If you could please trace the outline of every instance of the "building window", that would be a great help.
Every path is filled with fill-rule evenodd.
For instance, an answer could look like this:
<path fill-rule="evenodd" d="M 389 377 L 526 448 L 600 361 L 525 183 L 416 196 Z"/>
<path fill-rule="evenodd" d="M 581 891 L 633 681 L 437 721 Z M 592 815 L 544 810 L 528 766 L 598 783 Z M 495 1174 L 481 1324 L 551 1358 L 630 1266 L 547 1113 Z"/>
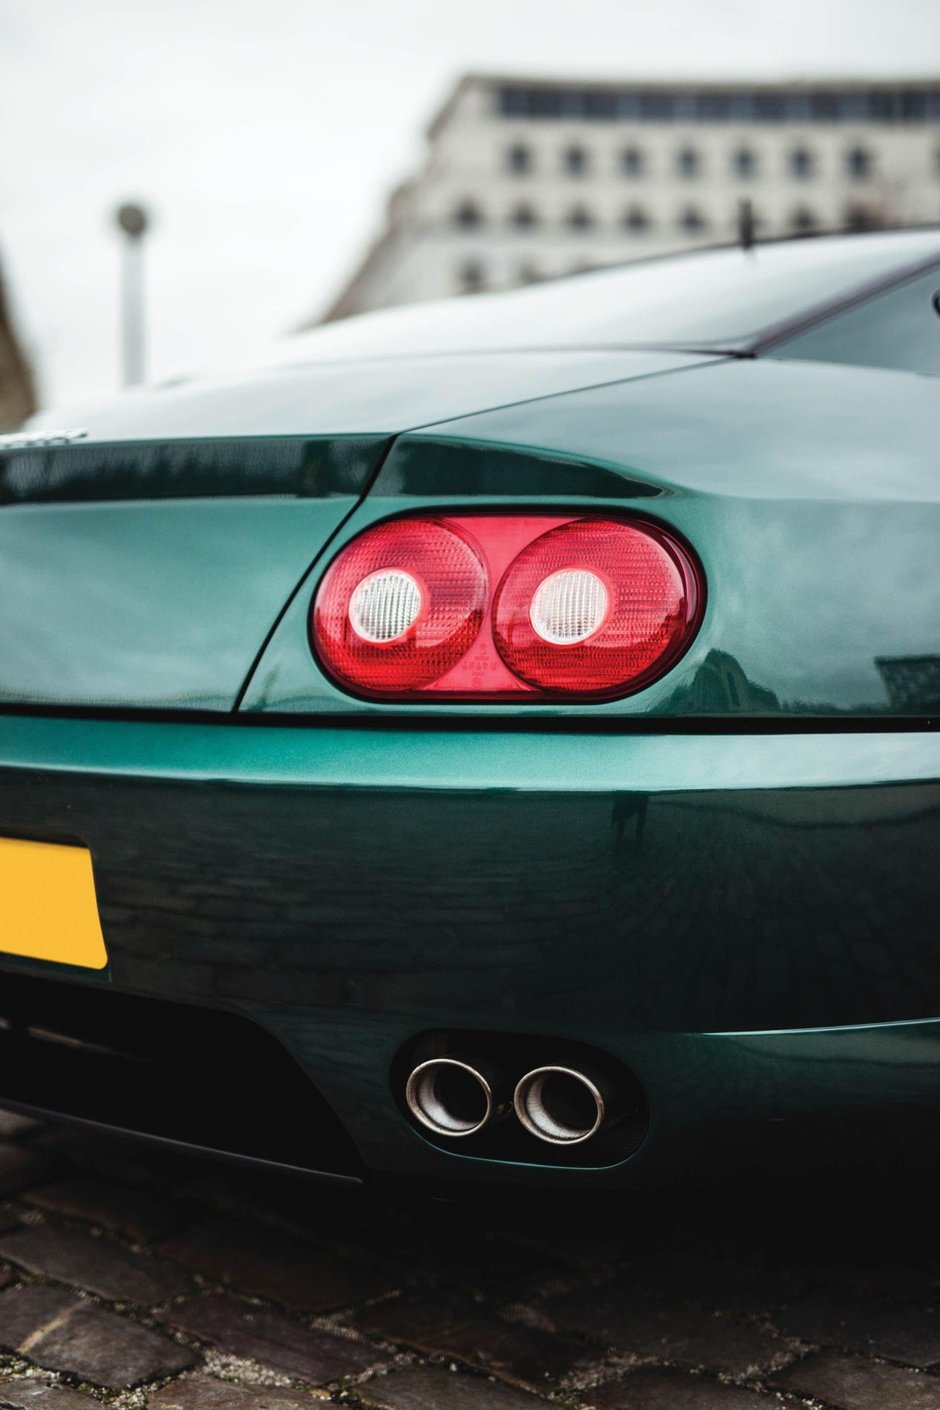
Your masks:
<path fill-rule="evenodd" d="M 621 154 L 621 169 L 624 174 L 631 177 L 638 177 L 643 174 L 645 162 L 643 152 L 635 146 L 624 148 Z M 938 165 L 940 165 L 940 154 L 938 154 Z"/>
<path fill-rule="evenodd" d="M 818 226 L 813 212 L 803 205 L 793 212 L 790 223 L 793 232 L 799 234 L 805 234 L 815 231 Z"/>
<path fill-rule="evenodd" d="M 753 95 L 753 115 L 755 120 L 760 121 L 777 122 L 787 119 L 787 95 L 779 93 L 758 92 Z"/>
<path fill-rule="evenodd" d="M 650 226 L 650 220 L 645 210 L 640 205 L 633 205 L 628 208 L 623 218 L 623 226 L 632 233 L 637 234 L 646 233 Z"/>
<path fill-rule="evenodd" d="M 873 162 L 872 155 L 865 147 L 857 146 L 848 151 L 846 155 L 846 165 L 849 176 L 856 181 L 866 180 L 872 173 Z"/>
<path fill-rule="evenodd" d="M 479 261 L 471 260 L 463 263 L 458 269 L 458 287 L 460 292 L 468 294 L 480 292 L 485 288 L 486 280 L 484 267 Z"/>
<path fill-rule="evenodd" d="M 671 121 L 674 116 L 674 101 L 673 96 L 665 93 L 647 92 L 640 95 L 639 115 L 642 121 Z"/>
<path fill-rule="evenodd" d="M 511 85 L 497 89 L 497 110 L 510 119 L 631 121 L 724 121 L 782 123 L 875 121 L 885 123 L 933 121 L 940 115 L 940 90 L 934 85 L 928 88 L 903 85 L 866 91 L 860 88 L 785 91 L 779 87 L 683 88 L 678 90 L 615 88 L 544 87 Z"/>
<path fill-rule="evenodd" d="M 570 229 L 580 232 L 588 231 L 594 223 L 592 215 L 584 205 L 577 205 L 570 210 L 566 218 L 566 224 Z"/>
<path fill-rule="evenodd" d="M 678 223 L 681 230 L 688 234 L 698 234 L 705 230 L 707 223 L 704 217 L 698 208 L 690 205 L 684 208 L 679 217 Z"/>
<path fill-rule="evenodd" d="M 807 149 L 803 147 L 798 147 L 791 152 L 789 162 L 791 174 L 797 179 L 803 180 L 808 179 L 814 174 L 815 162 L 813 154 Z"/>
<path fill-rule="evenodd" d="M 699 153 L 691 147 L 686 147 L 679 150 L 676 157 L 676 168 L 679 175 L 684 178 L 689 179 L 697 177 L 701 170 L 701 159 Z"/>
<path fill-rule="evenodd" d="M 728 94 L 717 92 L 704 92 L 699 94 L 696 106 L 698 119 L 706 122 L 725 121 L 730 117 L 730 98 Z"/>
<path fill-rule="evenodd" d="M 580 176 L 586 174 L 588 167 L 588 155 L 586 150 L 577 144 L 566 148 L 562 156 L 564 170 L 570 175 Z"/>
<path fill-rule="evenodd" d="M 510 146 L 506 153 L 506 165 L 508 170 L 517 175 L 523 175 L 529 173 L 533 166 L 533 161 L 531 149 L 526 144 L 518 143 Z"/>
<path fill-rule="evenodd" d="M 850 231 L 863 231 L 877 229 L 881 224 L 878 214 L 872 207 L 854 203 L 848 206 L 845 213 L 845 228 Z"/>
<path fill-rule="evenodd" d="M 453 219 L 455 225 L 462 229 L 471 229 L 476 228 L 482 224 L 482 213 L 477 203 L 470 199 L 465 199 L 455 209 Z"/>
<path fill-rule="evenodd" d="M 536 214 L 532 206 L 527 203 L 520 203 L 511 211 L 510 222 L 517 229 L 529 229 L 537 224 Z"/>
<path fill-rule="evenodd" d="M 605 92 L 589 91 L 584 96 L 584 116 L 589 120 L 609 121 L 616 117 L 617 101 L 617 95 L 613 92 Z"/>
<path fill-rule="evenodd" d="M 729 94 L 728 116 L 731 121 L 738 122 L 751 122 L 754 118 L 754 95 L 744 92 L 737 92 Z"/>
<path fill-rule="evenodd" d="M 732 154 L 732 167 L 736 176 L 743 179 L 753 178 L 757 174 L 758 162 L 756 154 L 749 147 L 741 147 Z"/>
<path fill-rule="evenodd" d="M 810 116 L 812 121 L 830 122 L 837 121 L 839 117 L 839 101 L 838 96 L 831 92 L 817 91 L 810 94 Z"/>

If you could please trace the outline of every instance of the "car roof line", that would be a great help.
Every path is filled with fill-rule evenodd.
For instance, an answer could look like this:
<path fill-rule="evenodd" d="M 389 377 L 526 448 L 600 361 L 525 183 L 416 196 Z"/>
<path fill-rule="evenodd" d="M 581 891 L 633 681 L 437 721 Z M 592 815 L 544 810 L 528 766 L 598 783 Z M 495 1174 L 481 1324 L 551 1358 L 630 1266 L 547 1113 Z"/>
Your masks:
<path fill-rule="evenodd" d="M 272 364 L 259 370 L 259 373 L 304 372 L 319 367 L 352 366 L 367 362 L 433 361 L 444 358 L 486 358 L 494 356 L 508 356 L 568 353 L 673 352 L 750 358 L 750 335 L 720 340 L 673 340 L 659 341 L 648 339 L 637 342 L 608 341 L 575 341 L 553 344 L 483 345 L 463 348 L 458 346 L 436 348 L 432 351 L 402 352 L 393 349 L 339 357 L 319 357 L 301 361 Z M 246 376 L 253 369 L 245 369 Z"/>
<path fill-rule="evenodd" d="M 539 279 L 536 285 L 548 285 L 568 279 L 686 260 L 694 260 L 703 255 L 744 249 L 739 239 L 723 239 L 683 248 L 673 248 L 615 260 L 611 262 L 574 271 L 547 275 Z M 755 239 L 749 249 L 758 251 L 781 246 L 825 245 L 834 241 L 856 241 L 860 243 L 886 236 L 920 235 L 938 230 L 937 222 L 903 223 L 897 226 L 855 231 L 834 229 L 786 234 Z"/>

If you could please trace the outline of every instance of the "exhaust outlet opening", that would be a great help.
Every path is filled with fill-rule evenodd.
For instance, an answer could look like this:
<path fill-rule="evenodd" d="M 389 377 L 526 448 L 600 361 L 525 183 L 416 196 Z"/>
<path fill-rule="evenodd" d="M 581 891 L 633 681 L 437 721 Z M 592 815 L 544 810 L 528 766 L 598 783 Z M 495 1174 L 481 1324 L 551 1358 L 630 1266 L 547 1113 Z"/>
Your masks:
<path fill-rule="evenodd" d="M 473 1066 L 453 1058 L 437 1058 L 422 1063 L 411 1072 L 406 1085 L 405 1097 L 408 1108 L 417 1121 L 439 1136 L 464 1137 L 477 1133 L 487 1125 L 493 1115 L 494 1103 L 492 1088 L 484 1076 Z"/>
<path fill-rule="evenodd" d="M 649 1105 L 639 1079 L 618 1057 L 586 1043 L 562 1037 L 509 1032 L 484 1033 L 478 1030 L 435 1030 L 417 1035 L 401 1047 L 389 1070 L 391 1094 L 400 1112 L 414 1132 L 452 1159 L 455 1176 L 465 1157 L 491 1162 L 568 1170 L 612 1168 L 638 1152 L 650 1129 Z"/>
<path fill-rule="evenodd" d="M 518 1119 L 530 1134 L 549 1143 L 559 1145 L 574 1145 L 587 1140 L 599 1131 L 607 1114 L 603 1095 L 597 1084 L 583 1073 L 573 1069 L 552 1066 L 536 1069 L 521 1079 L 516 1088 L 514 1106 Z"/>

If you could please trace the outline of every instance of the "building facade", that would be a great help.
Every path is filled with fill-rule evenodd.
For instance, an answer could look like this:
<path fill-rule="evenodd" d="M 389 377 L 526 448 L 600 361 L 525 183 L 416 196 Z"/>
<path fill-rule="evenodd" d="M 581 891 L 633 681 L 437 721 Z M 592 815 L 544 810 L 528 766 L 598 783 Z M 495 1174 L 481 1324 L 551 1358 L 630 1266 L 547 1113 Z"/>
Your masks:
<path fill-rule="evenodd" d="M 470 75 L 462 79 L 429 127 L 427 157 L 420 172 L 391 195 L 384 229 L 323 319 L 327 320 L 370 309 L 485 289 L 502 289 L 554 275 L 693 246 L 734 241 L 748 223 L 757 238 L 835 230 L 932 223 L 940 220 L 940 78 L 886 83 L 738 84 L 591 83 Z"/>

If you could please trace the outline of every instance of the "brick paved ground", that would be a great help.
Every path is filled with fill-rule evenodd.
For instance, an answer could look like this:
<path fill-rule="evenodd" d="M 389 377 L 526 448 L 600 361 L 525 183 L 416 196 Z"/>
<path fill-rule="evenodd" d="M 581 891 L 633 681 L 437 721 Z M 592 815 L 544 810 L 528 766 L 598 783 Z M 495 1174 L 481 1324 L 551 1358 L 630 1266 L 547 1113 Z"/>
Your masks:
<path fill-rule="evenodd" d="M 504 1199 L 468 1204 L 353 1196 L 84 1136 L 0 1113 L 0 1408 L 18 1410 L 297 1410 L 321 1401 L 394 1410 L 534 1410 L 545 1402 L 604 1410 L 769 1410 L 773 1406 L 860 1410 L 940 1410 L 940 1274 L 933 1189 L 872 1189 L 853 1196 L 675 1197 Z"/>

